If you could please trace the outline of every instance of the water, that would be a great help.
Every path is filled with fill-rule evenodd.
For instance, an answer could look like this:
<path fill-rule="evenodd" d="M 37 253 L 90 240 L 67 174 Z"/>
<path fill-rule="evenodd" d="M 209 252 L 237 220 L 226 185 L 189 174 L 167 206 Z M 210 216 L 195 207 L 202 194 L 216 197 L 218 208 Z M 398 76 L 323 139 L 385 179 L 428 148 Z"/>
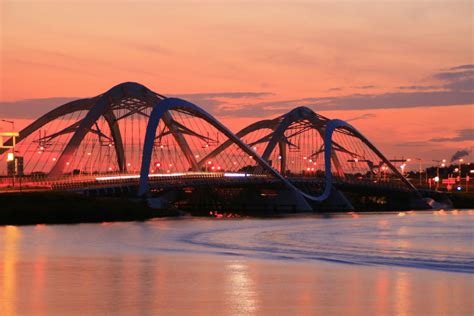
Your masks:
<path fill-rule="evenodd" d="M 383 214 L 347 214 L 329 218 L 314 216 L 299 216 L 271 219 L 162 219 L 145 222 L 66 225 L 9 226 L 0 228 L 0 315 L 129 314 L 203 314 L 236 315 L 269 314 L 323 314 L 470 315 L 474 310 L 474 210 L 422 212 Z"/>

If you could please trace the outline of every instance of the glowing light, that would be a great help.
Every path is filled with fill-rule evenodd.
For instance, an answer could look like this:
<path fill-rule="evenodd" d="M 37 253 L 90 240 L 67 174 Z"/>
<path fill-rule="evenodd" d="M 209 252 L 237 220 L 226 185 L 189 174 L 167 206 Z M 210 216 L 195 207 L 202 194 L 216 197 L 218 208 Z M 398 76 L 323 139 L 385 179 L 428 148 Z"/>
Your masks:
<path fill-rule="evenodd" d="M 70 162 L 66 162 L 66 165 L 70 165 Z"/>
<path fill-rule="evenodd" d="M 112 167 L 109 167 L 108 170 L 111 171 L 112 169 Z"/>
<path fill-rule="evenodd" d="M 447 164 L 443 163 L 442 162 L 441 167 L 445 167 L 446 165 Z"/>
<path fill-rule="evenodd" d="M 257 150 L 257 147 L 255 146 L 254 145 L 253 150 Z"/>
<path fill-rule="evenodd" d="M 278 156 L 278 159 L 281 160 L 282 158 L 282 156 Z"/>
<path fill-rule="evenodd" d="M 213 166 L 210 168 L 213 170 L 215 170 L 215 167 Z"/>
<path fill-rule="evenodd" d="M 169 167 L 172 167 L 174 165 L 171 163 L 170 162 Z"/>
<path fill-rule="evenodd" d="M 219 170 L 221 170 L 221 167 L 219 166 L 216 168 Z"/>
<path fill-rule="evenodd" d="M 160 167 L 162 165 L 160 163 L 156 163 L 156 167 Z"/>
<path fill-rule="evenodd" d="M 358 158 L 355 158 L 354 161 L 357 162 L 358 162 Z"/>
<path fill-rule="evenodd" d="M 127 163 L 127 167 L 128 165 L 130 168 L 131 164 L 132 163 Z"/>
<path fill-rule="evenodd" d="M 125 176 L 116 176 L 100 177 L 94 178 L 98 181 L 120 180 L 139 179 L 141 175 L 129 175 Z M 185 173 L 171 173 L 169 174 L 150 174 L 149 177 L 151 178 L 158 177 L 167 177 L 184 176 L 187 174 Z M 111 169 L 113 168 L 108 168 Z M 206 173 L 201 173 L 204 174 Z"/>
<path fill-rule="evenodd" d="M 236 165 L 238 163 L 234 161 L 233 164 Z"/>
<path fill-rule="evenodd" d="M 253 156 L 249 156 L 250 159 L 253 159 Z"/>
<path fill-rule="evenodd" d="M 53 161 L 56 161 L 56 158 L 52 158 Z"/>
<path fill-rule="evenodd" d="M 8 153 L 7 156 L 7 161 L 13 161 L 14 159 L 14 154 L 12 153 Z"/>
<path fill-rule="evenodd" d="M 210 161 L 206 162 L 210 165 L 212 164 L 212 161 Z"/>
<path fill-rule="evenodd" d="M 434 179 L 435 182 L 439 182 L 439 177 L 437 176 L 435 176 Z"/>
<path fill-rule="evenodd" d="M 463 162 L 464 160 L 465 159 L 461 158 L 460 157 L 459 162 Z"/>
<path fill-rule="evenodd" d="M 224 173 L 223 176 L 226 177 L 245 177 L 249 176 L 249 174 L 241 173 Z"/>
<path fill-rule="evenodd" d="M 306 160 L 308 158 L 305 156 L 304 155 L 303 160 Z"/>
<path fill-rule="evenodd" d="M 199 158 L 199 155 L 195 155 L 195 158 Z"/>
<path fill-rule="evenodd" d="M 458 172 L 459 170 L 459 168 L 455 168 L 454 171 L 454 172 Z"/>
<path fill-rule="evenodd" d="M 409 162 L 413 159 L 409 158 L 405 160 L 407 161 L 408 162 Z"/>
<path fill-rule="evenodd" d="M 88 152 L 87 155 L 90 156 L 91 156 L 91 152 Z"/>
<path fill-rule="evenodd" d="M 457 191 L 461 191 L 462 189 L 462 187 L 461 186 L 457 186 L 456 189 Z"/>

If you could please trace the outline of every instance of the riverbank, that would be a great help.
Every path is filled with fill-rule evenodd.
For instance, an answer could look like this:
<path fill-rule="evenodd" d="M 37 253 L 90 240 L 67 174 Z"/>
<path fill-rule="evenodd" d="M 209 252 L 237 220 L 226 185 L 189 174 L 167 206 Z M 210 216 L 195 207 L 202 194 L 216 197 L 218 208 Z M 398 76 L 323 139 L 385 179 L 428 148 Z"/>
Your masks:
<path fill-rule="evenodd" d="M 107 197 L 87 197 L 83 195 L 74 193 L 49 191 L 47 192 L 22 192 L 4 193 L 0 194 L 0 225 L 56 224 L 101 222 L 124 221 L 143 221 L 151 218 L 160 217 L 178 216 L 179 212 L 175 210 L 166 211 L 162 210 L 156 210 L 149 208 L 145 200 Z"/>
<path fill-rule="evenodd" d="M 139 199 L 112 197 L 88 197 L 81 194 L 66 192 L 45 191 L 37 192 L 10 192 L 0 194 L 0 225 L 21 225 L 44 224 L 63 224 L 109 222 L 122 221 L 143 221 L 158 217 L 175 217 L 183 213 L 176 209 L 165 210 L 159 210 L 150 208 L 145 200 Z M 474 193 L 458 192 L 449 194 L 455 208 L 474 209 Z M 215 213 L 216 217 L 228 216 Z"/>
<path fill-rule="evenodd" d="M 449 196 L 451 200 L 453 203 L 453 207 L 456 208 L 467 208 L 471 209 L 474 208 L 474 192 L 455 192 L 449 195 Z"/>

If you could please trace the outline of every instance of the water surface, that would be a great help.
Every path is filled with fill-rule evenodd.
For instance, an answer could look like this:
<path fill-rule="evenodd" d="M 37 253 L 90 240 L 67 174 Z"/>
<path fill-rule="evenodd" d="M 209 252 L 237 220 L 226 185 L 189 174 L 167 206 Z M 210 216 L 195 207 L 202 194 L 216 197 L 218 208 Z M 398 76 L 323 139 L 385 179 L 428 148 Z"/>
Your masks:
<path fill-rule="evenodd" d="M 9 226 L 0 228 L 0 315 L 130 314 L 153 315 L 159 314 L 236 315 L 269 314 L 336 314 L 359 315 L 375 314 L 396 315 L 468 315 L 473 312 L 474 268 L 474 210 L 380 214 L 346 214 L 333 217 L 301 216 L 271 219 L 163 219 L 144 222 L 66 225 Z"/>

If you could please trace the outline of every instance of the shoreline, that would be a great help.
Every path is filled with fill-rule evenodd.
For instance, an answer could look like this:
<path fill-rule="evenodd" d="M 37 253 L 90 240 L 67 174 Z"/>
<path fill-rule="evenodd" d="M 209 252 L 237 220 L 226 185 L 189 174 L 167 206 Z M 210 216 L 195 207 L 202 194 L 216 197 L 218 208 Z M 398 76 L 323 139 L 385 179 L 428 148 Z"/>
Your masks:
<path fill-rule="evenodd" d="M 145 221 L 153 218 L 182 216 L 184 213 L 178 209 L 154 209 L 148 206 L 147 201 L 143 199 L 137 199 L 113 197 L 88 197 L 77 193 L 50 191 L 46 192 L 9 192 L 0 194 L 0 226 L 5 225 L 64 224 L 93 223 L 129 221 Z M 474 192 L 456 193 L 450 195 L 453 205 L 453 209 L 474 208 Z M 259 214 L 250 212 L 243 215 L 257 218 L 278 216 L 283 214 Z M 240 217 L 240 214 L 220 214 L 215 217 Z M 316 213 L 323 215 L 327 213 Z"/>

